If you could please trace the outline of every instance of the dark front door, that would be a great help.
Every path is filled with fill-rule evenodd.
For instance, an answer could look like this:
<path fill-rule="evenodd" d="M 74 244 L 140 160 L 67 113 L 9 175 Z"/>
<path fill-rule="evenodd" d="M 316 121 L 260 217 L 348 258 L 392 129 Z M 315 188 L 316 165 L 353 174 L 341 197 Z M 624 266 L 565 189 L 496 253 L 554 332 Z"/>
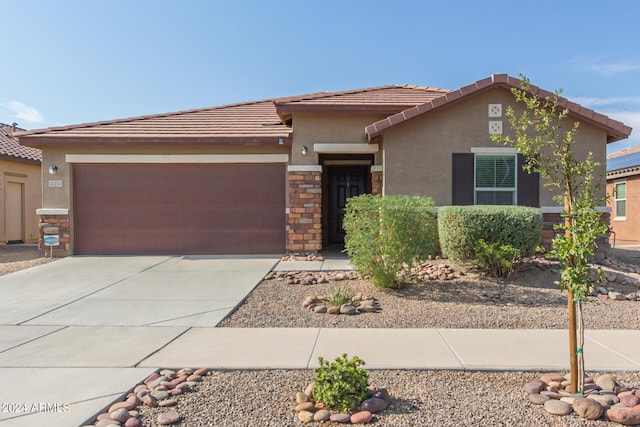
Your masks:
<path fill-rule="evenodd" d="M 328 233 L 329 243 L 343 243 L 345 234 L 342 224 L 344 219 L 346 202 L 350 198 L 361 194 L 367 192 L 368 185 L 368 167 L 338 167 L 334 166 L 329 168 L 328 177 Z"/>

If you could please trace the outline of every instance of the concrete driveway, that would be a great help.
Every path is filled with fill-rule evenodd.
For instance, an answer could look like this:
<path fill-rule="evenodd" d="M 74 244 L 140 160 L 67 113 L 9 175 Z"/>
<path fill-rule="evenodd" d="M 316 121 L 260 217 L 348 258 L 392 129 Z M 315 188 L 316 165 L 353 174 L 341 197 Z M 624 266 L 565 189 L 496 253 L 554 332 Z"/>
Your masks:
<path fill-rule="evenodd" d="M 227 315 L 259 282 L 278 261 L 276 256 L 133 256 L 129 257 L 72 257 L 0 277 L 0 365 L 3 380 L 12 386 L 0 389 L 0 402 L 13 404 L 0 413 L 0 425 L 21 426 L 80 425 L 155 369 L 135 367 L 143 360 L 166 346 L 192 327 L 212 327 Z"/>

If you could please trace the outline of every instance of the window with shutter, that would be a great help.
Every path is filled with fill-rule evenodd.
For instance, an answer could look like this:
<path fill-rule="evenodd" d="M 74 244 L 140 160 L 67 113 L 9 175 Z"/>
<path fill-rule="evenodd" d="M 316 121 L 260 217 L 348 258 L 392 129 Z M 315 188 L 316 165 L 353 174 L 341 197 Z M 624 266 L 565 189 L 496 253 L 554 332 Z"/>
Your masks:
<path fill-rule="evenodd" d="M 512 205 L 516 204 L 516 167 L 517 163 L 516 159 L 516 155 L 487 155 L 475 154 L 475 204 L 484 205 Z"/>

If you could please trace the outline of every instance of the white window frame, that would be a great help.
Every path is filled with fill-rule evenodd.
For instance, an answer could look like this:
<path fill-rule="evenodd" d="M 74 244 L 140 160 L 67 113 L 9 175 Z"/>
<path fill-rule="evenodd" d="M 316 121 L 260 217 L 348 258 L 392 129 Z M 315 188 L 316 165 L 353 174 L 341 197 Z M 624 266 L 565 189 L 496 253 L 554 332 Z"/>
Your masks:
<path fill-rule="evenodd" d="M 613 186 L 613 193 L 614 191 L 613 199 L 614 221 L 626 221 L 626 215 L 628 207 L 628 202 L 627 204 L 628 199 L 627 194 L 628 196 L 628 188 L 626 179 L 619 181 L 614 181 Z M 620 183 L 625 185 L 625 197 L 619 199 L 617 192 L 617 187 Z M 624 201 L 625 205 L 625 216 L 618 216 L 618 201 Z"/>
<path fill-rule="evenodd" d="M 518 201 L 518 196 L 517 192 L 518 184 L 518 157 L 517 159 L 518 150 L 510 147 L 472 147 L 470 152 L 474 153 L 474 204 L 477 204 L 477 195 L 478 191 L 513 191 L 513 206 L 517 205 Z M 478 189 L 476 181 L 477 176 L 476 165 L 476 160 L 478 156 L 514 156 L 514 187 L 506 188 L 503 187 L 499 188 L 492 188 L 484 187 Z"/>

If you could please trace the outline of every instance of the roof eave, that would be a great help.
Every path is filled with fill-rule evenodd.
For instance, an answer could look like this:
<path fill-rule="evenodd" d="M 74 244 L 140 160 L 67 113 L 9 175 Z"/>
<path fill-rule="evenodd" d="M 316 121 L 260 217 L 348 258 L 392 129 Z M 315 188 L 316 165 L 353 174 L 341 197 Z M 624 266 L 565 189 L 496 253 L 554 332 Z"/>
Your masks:
<path fill-rule="evenodd" d="M 276 111 L 281 119 L 288 117 L 295 113 L 343 113 L 366 114 L 383 114 L 387 115 L 394 114 L 414 106 L 414 104 L 386 104 L 382 105 L 352 104 L 328 104 L 324 105 L 312 104 L 276 104 Z"/>
<path fill-rule="evenodd" d="M 155 146 L 162 145 L 226 145 L 249 146 L 271 146 L 276 145 L 290 146 L 292 143 L 291 133 L 287 134 L 272 136 L 253 136 L 249 135 L 245 136 L 240 135 L 236 136 L 201 136 L 197 137 L 191 136 L 170 136 L 162 137 L 128 136 L 110 136 L 106 137 L 98 136 L 46 136 L 32 135 L 19 138 L 21 145 L 37 148 L 64 145 L 76 146 L 79 145 L 138 146 L 149 145 Z"/>
<path fill-rule="evenodd" d="M 365 127 L 365 132 L 369 141 L 392 127 L 418 116 L 445 106 L 449 106 L 460 101 L 468 96 L 474 95 L 496 87 L 502 87 L 507 89 L 520 88 L 522 80 L 504 74 L 496 74 L 456 90 L 423 104 L 405 110 Z M 601 114 L 572 102 L 565 98 L 560 97 L 557 102 L 560 107 L 568 109 L 571 114 L 578 117 L 579 121 L 588 123 L 607 130 L 607 144 L 629 138 L 632 128 Z M 554 94 L 531 84 L 528 93 L 543 98 Z"/>
<path fill-rule="evenodd" d="M 630 167 L 606 172 L 606 179 L 608 180 L 622 178 L 626 177 L 640 174 L 640 166 L 633 166 L 635 167 Z"/>
<path fill-rule="evenodd" d="M 42 164 L 41 160 L 34 159 L 15 156 L 10 155 L 6 154 L 0 154 L 0 160 L 8 161 L 18 163 L 34 165 L 39 166 Z"/>

